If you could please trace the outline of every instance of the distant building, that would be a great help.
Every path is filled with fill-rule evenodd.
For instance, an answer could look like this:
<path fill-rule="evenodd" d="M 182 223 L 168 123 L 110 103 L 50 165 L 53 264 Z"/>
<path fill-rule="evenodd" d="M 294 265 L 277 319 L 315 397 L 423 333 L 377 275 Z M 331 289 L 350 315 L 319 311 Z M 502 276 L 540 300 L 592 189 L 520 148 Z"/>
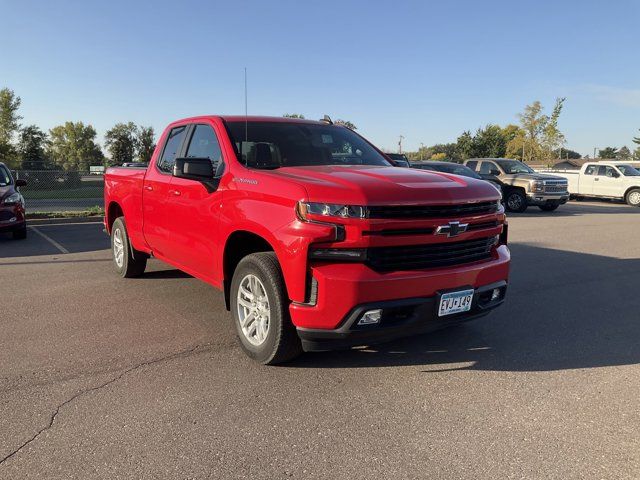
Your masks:
<path fill-rule="evenodd" d="M 579 170 L 585 163 L 590 162 L 597 162 L 605 159 L 597 158 L 592 159 L 588 158 L 582 158 L 580 159 L 567 159 L 559 161 L 553 164 L 553 169 L 575 170 Z"/>

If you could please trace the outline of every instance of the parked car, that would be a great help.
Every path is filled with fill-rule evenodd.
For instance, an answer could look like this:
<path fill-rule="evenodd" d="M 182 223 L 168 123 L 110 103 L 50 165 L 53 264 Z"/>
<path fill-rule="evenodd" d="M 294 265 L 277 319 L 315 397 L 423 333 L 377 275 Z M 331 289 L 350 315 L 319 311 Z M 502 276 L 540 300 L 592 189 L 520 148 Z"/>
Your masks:
<path fill-rule="evenodd" d="M 410 167 L 425 170 L 436 171 L 459 175 L 471 178 L 482 179 L 482 177 L 474 171 L 462 164 L 450 162 L 432 161 L 426 161 L 422 162 L 412 162 Z"/>
<path fill-rule="evenodd" d="M 464 164 L 479 174 L 482 178 L 500 185 L 507 210 L 514 212 L 524 212 L 528 206 L 537 206 L 544 211 L 552 211 L 568 201 L 567 179 L 557 176 L 538 173 L 522 162 L 511 159 L 487 158 L 467 159 Z"/>
<path fill-rule="evenodd" d="M 151 255 L 223 290 L 227 308 L 231 310 L 241 347 L 250 357 L 266 365 L 290 360 L 303 350 L 320 351 L 374 343 L 423 332 L 484 316 L 504 301 L 510 260 L 505 217 L 496 189 L 485 182 L 469 178 L 464 181 L 440 174 L 392 167 L 383 153 L 356 133 L 344 127 L 326 123 L 278 117 L 204 116 L 172 122 L 162 135 L 147 169 L 109 168 L 105 175 L 105 228 L 110 235 L 115 268 L 122 277 L 141 276 Z"/>
<path fill-rule="evenodd" d="M 607 198 L 621 200 L 632 206 L 640 206 L 640 172 L 629 163 L 599 161 L 601 162 L 586 162 L 578 172 L 559 172 L 554 174 L 568 180 L 568 190 L 572 196 L 583 197 Z"/>
<path fill-rule="evenodd" d="M 12 233 L 14 239 L 25 239 L 27 236 L 27 225 L 25 213 L 25 200 L 17 188 L 28 185 L 26 181 L 22 179 L 14 180 L 9 170 L 4 163 L 0 163 L 0 233 L 8 232 Z"/>
<path fill-rule="evenodd" d="M 386 156 L 390 159 L 392 164 L 397 167 L 403 167 L 407 168 L 410 167 L 410 163 L 406 155 L 405 154 L 391 153 L 387 153 Z"/>

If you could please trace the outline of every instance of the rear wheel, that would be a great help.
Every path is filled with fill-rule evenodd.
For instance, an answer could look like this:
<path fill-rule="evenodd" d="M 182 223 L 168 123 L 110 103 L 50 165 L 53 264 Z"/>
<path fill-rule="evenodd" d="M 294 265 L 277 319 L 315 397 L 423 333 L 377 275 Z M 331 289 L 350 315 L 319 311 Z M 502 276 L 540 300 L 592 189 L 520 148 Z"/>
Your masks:
<path fill-rule="evenodd" d="M 637 207 L 640 206 L 640 189 L 632 189 L 627 193 L 626 198 L 626 202 L 628 205 Z"/>
<path fill-rule="evenodd" d="M 555 202 L 553 203 L 548 203 L 544 205 L 539 205 L 539 208 L 543 211 L 551 212 L 552 211 L 556 210 L 559 206 L 560 204 Z"/>
<path fill-rule="evenodd" d="M 231 309 L 240 343 L 246 354 L 253 359 L 263 364 L 273 364 L 282 363 L 292 359 L 301 353 L 301 343 L 288 314 L 288 300 L 282 275 L 276 256 L 273 252 L 262 252 L 248 255 L 240 261 L 234 273 L 231 285 Z"/>
<path fill-rule="evenodd" d="M 24 226 L 19 229 L 13 231 L 13 239 L 26 239 L 27 237 L 27 230 L 26 223 Z"/>
<path fill-rule="evenodd" d="M 137 277 L 143 274 L 146 267 L 147 260 L 147 256 L 141 252 L 134 250 L 130 243 L 125 224 L 124 217 L 119 217 L 114 222 L 111 231 L 111 243 L 113 259 L 118 273 L 125 278 Z"/>
<path fill-rule="evenodd" d="M 512 212 L 520 213 L 524 212 L 527 208 L 527 200 L 525 195 L 522 191 L 518 190 L 513 190 L 509 191 L 508 190 L 505 200 L 506 209 Z"/>

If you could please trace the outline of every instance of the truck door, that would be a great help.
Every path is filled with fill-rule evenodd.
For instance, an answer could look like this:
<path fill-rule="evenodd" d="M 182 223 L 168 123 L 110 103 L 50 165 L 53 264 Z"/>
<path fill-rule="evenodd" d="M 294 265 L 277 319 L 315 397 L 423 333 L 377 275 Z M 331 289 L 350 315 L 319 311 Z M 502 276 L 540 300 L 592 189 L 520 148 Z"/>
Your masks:
<path fill-rule="evenodd" d="M 163 141 L 162 150 L 155 163 L 148 167 L 143 184 L 143 233 L 146 241 L 155 255 L 162 257 L 168 256 L 168 219 L 166 207 L 175 159 L 180 154 L 187 129 L 187 125 L 173 127 Z"/>
<path fill-rule="evenodd" d="M 575 193 L 583 195 L 593 195 L 594 179 L 597 173 L 598 165 L 588 165 L 585 170 L 583 174 L 578 175 L 578 188 Z"/>
<path fill-rule="evenodd" d="M 186 270 L 207 278 L 214 278 L 217 266 L 215 262 L 219 238 L 219 217 L 222 198 L 222 190 L 210 192 L 200 181 L 172 177 L 166 208 L 168 219 L 168 242 L 172 259 Z M 209 158 L 218 174 L 222 173 L 224 166 L 221 149 L 213 123 L 194 124 L 188 135 L 185 157 Z"/>
<path fill-rule="evenodd" d="M 597 196 L 612 197 L 622 197 L 621 187 L 620 174 L 613 166 L 603 165 L 598 166 L 597 174 L 594 178 L 593 187 L 593 194 Z"/>

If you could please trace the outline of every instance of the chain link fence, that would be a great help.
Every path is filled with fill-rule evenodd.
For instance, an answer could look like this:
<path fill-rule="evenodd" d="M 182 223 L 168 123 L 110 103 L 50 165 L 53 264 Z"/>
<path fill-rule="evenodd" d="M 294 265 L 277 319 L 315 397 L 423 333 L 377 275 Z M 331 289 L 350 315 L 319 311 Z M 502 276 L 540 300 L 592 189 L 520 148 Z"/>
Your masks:
<path fill-rule="evenodd" d="M 27 214 L 90 211 L 97 213 L 104 205 L 103 195 L 104 179 L 101 172 L 78 171 L 30 170 L 16 170 L 12 172 L 15 179 L 23 179 L 27 181 L 27 185 L 19 189 L 25 199 Z"/>

